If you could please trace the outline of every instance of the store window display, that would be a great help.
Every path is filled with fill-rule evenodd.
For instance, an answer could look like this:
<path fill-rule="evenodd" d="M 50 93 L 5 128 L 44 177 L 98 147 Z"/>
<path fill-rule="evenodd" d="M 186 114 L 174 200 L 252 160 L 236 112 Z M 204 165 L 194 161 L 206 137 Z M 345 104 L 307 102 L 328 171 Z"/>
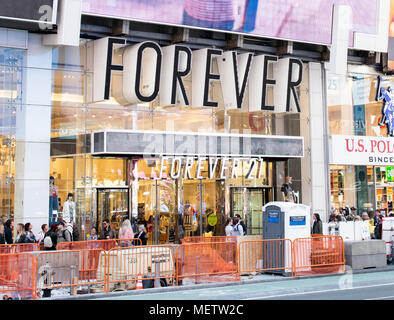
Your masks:
<path fill-rule="evenodd" d="M 356 136 L 384 138 L 390 137 L 392 133 L 393 122 L 392 115 L 392 98 L 394 78 L 390 76 L 383 76 L 376 74 L 366 74 L 351 72 L 344 79 L 340 79 L 335 76 L 329 76 L 327 83 L 329 134 L 335 136 L 339 135 L 346 136 Z M 357 214 L 361 215 L 364 211 L 369 213 L 377 210 L 388 213 L 393 208 L 392 201 L 394 182 L 391 178 L 391 166 L 383 164 L 374 166 L 367 162 L 361 162 L 357 159 L 354 164 L 344 165 L 339 161 L 330 164 L 331 206 L 339 210 L 348 206 L 357 208 Z M 372 152 L 370 148 L 364 152 Z M 345 148 L 342 152 L 348 152 Z M 350 69 L 356 70 L 354 66 Z"/>
<path fill-rule="evenodd" d="M 288 176 L 286 177 L 286 181 L 283 185 L 281 189 L 281 190 L 283 194 L 283 198 L 284 198 L 286 202 L 294 202 L 298 203 L 298 192 L 296 192 L 293 190 L 292 181 L 292 177 Z"/>
<path fill-rule="evenodd" d="M 53 176 L 50 176 L 49 183 L 49 225 L 56 223 L 57 219 L 58 209 L 58 189 L 56 185 L 55 184 L 55 180 Z"/>

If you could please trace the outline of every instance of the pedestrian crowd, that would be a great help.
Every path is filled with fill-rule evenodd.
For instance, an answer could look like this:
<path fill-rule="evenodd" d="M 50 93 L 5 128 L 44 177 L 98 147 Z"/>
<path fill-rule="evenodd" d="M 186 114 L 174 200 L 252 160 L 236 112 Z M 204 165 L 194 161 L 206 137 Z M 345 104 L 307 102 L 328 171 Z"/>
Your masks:
<path fill-rule="evenodd" d="M 32 230 L 34 226 L 29 222 L 25 224 L 19 223 L 16 225 L 15 232 L 16 230 L 15 241 L 13 236 L 14 228 L 14 222 L 10 219 L 4 223 L 0 222 L 0 244 L 21 244 L 36 243 L 43 247 L 46 250 L 56 250 L 56 248 L 59 243 L 66 242 L 79 241 L 79 234 L 76 224 L 67 223 L 63 220 L 53 223 L 49 227 L 48 224 L 43 224 L 40 231 L 35 235 Z M 147 236 L 144 225 L 137 226 L 135 222 L 131 224 L 130 220 L 126 219 L 123 223 L 119 233 L 119 239 L 123 239 L 120 244 L 123 246 L 136 245 L 136 243 L 125 239 L 133 239 L 137 238 L 141 240 L 142 245 L 147 245 Z M 117 239 L 115 230 L 111 227 L 108 219 L 105 219 L 102 224 L 101 232 L 97 235 L 97 229 L 93 226 L 90 233 L 87 238 L 88 241 L 96 240 Z"/>
<path fill-rule="evenodd" d="M 345 208 L 338 208 L 340 209 L 332 208 L 330 214 L 328 221 L 330 223 L 334 223 L 338 226 L 339 222 L 356 221 L 363 221 L 361 232 L 363 240 L 368 239 L 382 239 L 382 227 L 383 217 L 386 215 L 384 211 L 379 210 L 371 211 L 362 211 L 361 215 L 358 215 L 357 208 L 353 207 L 346 206 Z M 388 214 L 389 217 L 394 217 L 394 212 L 390 211 Z"/>

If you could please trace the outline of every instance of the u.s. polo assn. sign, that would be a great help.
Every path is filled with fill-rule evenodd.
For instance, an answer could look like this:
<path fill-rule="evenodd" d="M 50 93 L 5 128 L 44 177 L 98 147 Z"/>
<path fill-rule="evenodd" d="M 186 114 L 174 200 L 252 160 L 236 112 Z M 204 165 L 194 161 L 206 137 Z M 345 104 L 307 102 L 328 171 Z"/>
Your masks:
<path fill-rule="evenodd" d="M 193 51 L 185 45 L 172 45 L 161 48 L 156 42 L 148 41 L 128 46 L 125 39 L 106 37 L 92 42 L 87 47 L 94 50 L 93 77 L 93 93 L 92 102 L 96 102 L 110 99 L 112 73 L 122 72 L 122 84 L 112 90 L 113 97 L 122 105 L 152 102 L 158 98 L 159 106 L 169 106 L 176 105 L 196 107 L 218 107 L 218 102 L 210 100 L 210 89 L 213 81 L 220 81 L 225 109 L 241 109 L 246 95 L 248 94 L 248 111 L 253 112 L 262 110 L 280 112 L 301 112 L 296 89 L 301 84 L 303 67 L 300 60 L 292 58 L 286 58 L 280 59 L 276 56 L 260 55 L 255 56 L 251 53 L 243 53 L 238 55 L 236 51 L 230 51 L 224 52 L 218 49 L 208 48 Z M 190 73 L 192 82 L 191 89 L 191 100 L 186 91 L 184 80 Z M 122 50 L 122 65 L 113 63 L 114 50 Z M 267 105 L 268 87 L 273 87 L 273 97 L 274 105 Z M 218 73 L 212 71 L 214 63 L 217 63 Z M 269 67 L 272 63 L 273 77 L 269 76 Z"/>
<path fill-rule="evenodd" d="M 332 135 L 330 138 L 330 164 L 345 165 L 379 165 L 383 166 L 390 165 L 394 165 L 394 139 L 392 138 L 381 137 L 359 136 Z"/>

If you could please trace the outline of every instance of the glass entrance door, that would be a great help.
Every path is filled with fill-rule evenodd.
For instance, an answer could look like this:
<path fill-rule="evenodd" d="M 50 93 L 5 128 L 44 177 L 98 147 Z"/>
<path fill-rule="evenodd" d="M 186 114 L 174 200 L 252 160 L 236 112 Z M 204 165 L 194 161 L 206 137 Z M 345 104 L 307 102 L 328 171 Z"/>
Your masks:
<path fill-rule="evenodd" d="M 148 244 L 158 244 L 175 243 L 177 237 L 178 225 L 177 213 L 178 211 L 176 197 L 177 182 L 173 180 L 140 180 L 138 188 L 138 215 L 137 222 L 144 225 L 146 229 L 148 237 Z"/>
<path fill-rule="evenodd" d="M 108 219 L 110 223 L 111 228 L 115 229 L 117 236 L 122 223 L 125 219 L 129 219 L 129 188 L 111 188 L 109 189 L 97 189 L 97 213 L 98 231 L 100 234 L 102 227 L 102 222 L 104 219 Z"/>
<path fill-rule="evenodd" d="M 236 216 L 234 215 L 239 214 L 245 223 L 247 227 L 247 235 L 258 235 L 262 234 L 262 208 L 264 205 L 272 200 L 272 188 L 231 188 L 231 216 Z"/>

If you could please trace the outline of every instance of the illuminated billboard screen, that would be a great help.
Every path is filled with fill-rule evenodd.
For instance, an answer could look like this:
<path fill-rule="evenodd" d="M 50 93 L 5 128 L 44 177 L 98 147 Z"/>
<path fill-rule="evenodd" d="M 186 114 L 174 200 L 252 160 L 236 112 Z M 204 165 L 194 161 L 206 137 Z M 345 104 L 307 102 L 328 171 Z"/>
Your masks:
<path fill-rule="evenodd" d="M 331 36 L 333 12 L 333 5 L 348 5 L 352 8 L 353 28 L 350 33 L 350 41 L 349 46 L 353 47 L 353 32 L 376 34 L 376 0 L 315 0 L 311 1 L 299 0 L 83 0 L 83 13 L 87 15 L 104 16 L 137 21 L 193 27 L 205 29 L 213 29 L 265 37 L 329 45 L 331 41 Z"/>
<path fill-rule="evenodd" d="M 388 69 L 390 70 L 394 70 L 394 0 L 391 0 L 390 11 L 389 30 L 388 57 Z"/>

